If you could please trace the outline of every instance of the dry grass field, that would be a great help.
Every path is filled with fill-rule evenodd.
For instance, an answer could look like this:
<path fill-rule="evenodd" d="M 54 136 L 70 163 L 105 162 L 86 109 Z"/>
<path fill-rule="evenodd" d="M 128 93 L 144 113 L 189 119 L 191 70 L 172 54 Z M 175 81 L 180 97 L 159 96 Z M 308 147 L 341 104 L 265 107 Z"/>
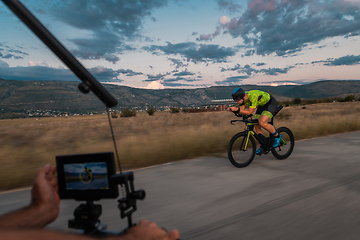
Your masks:
<path fill-rule="evenodd" d="M 231 125 L 229 121 L 236 118 L 231 112 L 183 113 L 171 114 L 167 112 L 156 112 L 154 116 L 150 116 L 146 113 L 138 113 L 136 117 L 111 119 L 123 170 L 137 168 L 179 160 L 225 152 L 230 139 L 235 133 L 243 130 L 243 124 Z M 110 151 L 114 151 L 107 115 L 97 115 L 95 116 L 88 116 L 53 118 L 34 118 L 7 120 L 0 120 L 1 137 L 0 142 L 0 190 L 30 185 L 37 169 L 48 163 L 55 164 L 55 155 Z M 360 102 L 349 102 L 345 103 L 329 103 L 300 106 L 285 107 L 275 119 L 275 127 L 288 126 L 293 132 L 296 140 L 345 132 L 360 130 Z"/>

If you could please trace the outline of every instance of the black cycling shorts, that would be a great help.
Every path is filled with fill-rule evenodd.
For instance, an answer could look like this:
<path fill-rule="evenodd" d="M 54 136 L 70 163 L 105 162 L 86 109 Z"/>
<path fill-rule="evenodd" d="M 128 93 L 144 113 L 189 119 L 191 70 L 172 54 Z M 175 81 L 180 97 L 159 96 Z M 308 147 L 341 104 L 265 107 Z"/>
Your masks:
<path fill-rule="evenodd" d="M 273 116 L 273 115 L 277 109 L 278 105 L 277 100 L 270 95 L 270 100 L 263 106 L 258 106 L 257 110 L 255 114 L 255 118 L 259 118 L 261 114 L 262 115 L 265 115 L 270 117 L 271 119 Z M 269 114 L 270 113 L 272 114 Z"/>

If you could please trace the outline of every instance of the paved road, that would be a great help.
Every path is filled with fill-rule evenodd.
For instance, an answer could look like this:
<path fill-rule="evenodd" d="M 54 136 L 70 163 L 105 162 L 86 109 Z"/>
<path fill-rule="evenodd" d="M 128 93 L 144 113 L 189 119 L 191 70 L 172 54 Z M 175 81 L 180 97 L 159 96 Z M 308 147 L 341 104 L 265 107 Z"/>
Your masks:
<path fill-rule="evenodd" d="M 181 239 L 297 239 L 360 239 L 360 131 L 296 142 L 293 155 L 288 160 L 278 161 L 270 155 L 258 157 L 247 168 L 239 169 L 232 166 L 224 155 L 193 159 L 134 171 L 136 188 L 146 190 L 147 196 L 145 200 L 138 202 L 138 210 L 134 215 L 134 220 L 149 219 L 168 229 L 178 228 L 181 234 Z M 102 200 L 103 211 L 101 221 L 109 225 L 110 230 L 119 230 L 125 227 L 127 221 L 119 219 L 116 200 Z M 0 195 L 0 213 L 26 205 L 30 190 L 24 190 Z M 67 230 L 67 220 L 71 218 L 74 210 L 79 203 L 71 200 L 64 200 L 61 204 L 61 216 L 47 228 Z"/>

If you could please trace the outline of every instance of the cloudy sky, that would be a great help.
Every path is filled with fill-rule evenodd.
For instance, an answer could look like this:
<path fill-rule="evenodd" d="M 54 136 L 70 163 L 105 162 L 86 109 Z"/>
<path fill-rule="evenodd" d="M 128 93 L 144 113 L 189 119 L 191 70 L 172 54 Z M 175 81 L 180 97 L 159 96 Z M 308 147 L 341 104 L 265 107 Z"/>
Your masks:
<path fill-rule="evenodd" d="M 302 84 L 322 80 L 334 80 L 360 79 L 360 0 L 100 0 L 22 0 L 22 2 L 55 36 L 99 81 L 141 88 L 194 88 L 216 86 L 250 84 Z M 0 1 L 0 78 L 16 80 L 79 80 L 55 55 Z"/>

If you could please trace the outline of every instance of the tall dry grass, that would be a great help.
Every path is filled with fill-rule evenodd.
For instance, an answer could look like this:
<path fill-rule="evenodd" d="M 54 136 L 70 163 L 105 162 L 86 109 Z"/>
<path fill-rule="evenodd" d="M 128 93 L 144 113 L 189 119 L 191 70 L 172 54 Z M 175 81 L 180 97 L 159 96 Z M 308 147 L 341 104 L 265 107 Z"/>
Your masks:
<path fill-rule="evenodd" d="M 167 112 L 156 112 L 154 116 L 138 113 L 136 117 L 111 119 L 123 169 L 129 169 L 143 167 L 172 161 L 225 152 L 230 138 L 237 132 L 243 130 L 244 125 L 240 123 L 233 127 L 229 121 L 236 118 L 231 112 L 181 113 L 171 114 Z M 0 144 L 0 190 L 30 185 L 37 169 L 48 163 L 55 164 L 55 155 L 110 151 L 114 150 L 106 114 L 105 115 L 89 116 L 52 118 L 0 120 L 0 129 L 1 133 Z M 288 126 L 293 132 L 296 140 L 344 132 L 360 130 L 360 102 L 351 102 L 349 103 L 329 103 L 301 106 L 293 106 L 284 108 L 275 119 L 275 127 Z"/>

